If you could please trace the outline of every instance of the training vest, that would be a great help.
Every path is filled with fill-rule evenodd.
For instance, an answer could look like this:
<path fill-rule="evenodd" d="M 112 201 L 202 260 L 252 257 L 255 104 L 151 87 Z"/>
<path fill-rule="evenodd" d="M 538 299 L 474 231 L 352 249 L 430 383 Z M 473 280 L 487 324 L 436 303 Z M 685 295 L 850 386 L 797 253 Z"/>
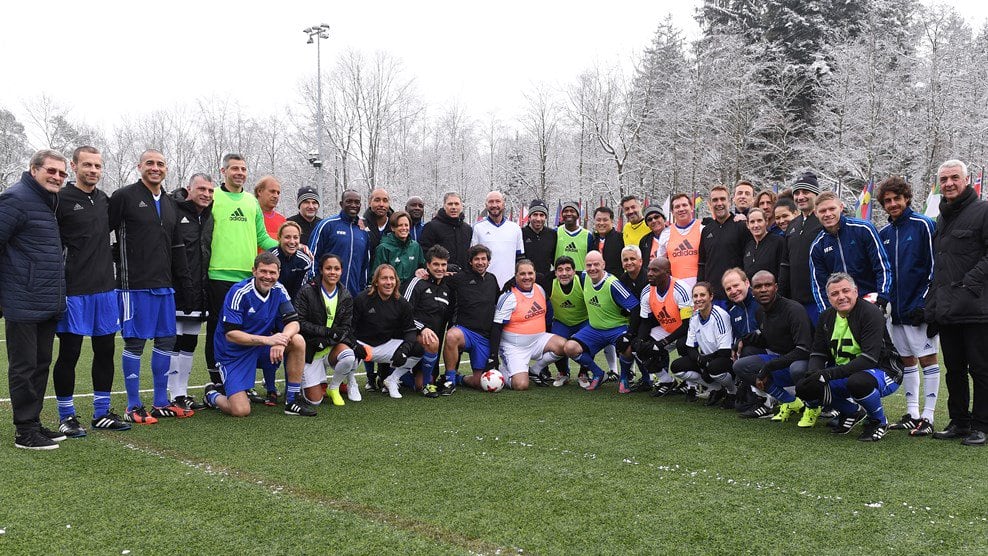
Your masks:
<path fill-rule="evenodd" d="M 588 283 L 583 291 L 590 324 L 598 330 L 607 330 L 628 325 L 628 318 L 622 314 L 622 307 L 615 302 L 611 293 L 611 285 L 618 280 L 612 275 L 607 275 L 599 289 Z M 588 281 L 592 279 L 586 277 Z"/>
<path fill-rule="evenodd" d="M 845 365 L 857 357 L 861 354 L 861 349 L 850 329 L 848 319 L 837 314 L 835 319 L 834 328 L 831 337 L 830 347 L 833 359 L 837 365 Z"/>
<path fill-rule="evenodd" d="M 253 262 L 258 253 L 257 219 L 260 214 L 260 208 L 255 198 L 245 192 L 233 193 L 217 188 L 212 206 L 213 222 L 213 230 L 208 275 L 210 279 L 236 282 L 251 277 Z"/>
<path fill-rule="evenodd" d="M 584 228 L 579 228 L 575 235 L 571 235 L 564 227 L 560 226 L 557 230 L 557 239 L 554 259 L 564 255 L 571 257 L 574 261 L 574 269 L 582 272 L 585 268 L 585 259 L 587 254 L 590 237 L 589 231 Z"/>
<path fill-rule="evenodd" d="M 694 220 L 687 233 L 682 233 L 678 227 L 674 225 L 669 228 L 669 240 L 666 247 L 666 256 L 670 262 L 672 276 L 681 279 L 690 278 L 694 279 L 698 276 L 699 254 L 699 248 L 702 232 L 702 227 L 698 221 Z"/>
<path fill-rule="evenodd" d="M 574 276 L 571 290 L 568 294 L 564 293 L 558 280 L 553 280 L 552 288 L 550 294 L 550 299 L 553 309 L 553 319 L 567 326 L 574 326 L 588 321 L 588 314 L 583 292 L 583 287 L 578 276 Z"/>
<path fill-rule="evenodd" d="M 323 287 L 320 285 L 320 292 L 326 311 L 326 328 L 332 328 L 337 310 L 338 301 L 339 297 L 338 293 L 341 286 L 338 284 L 332 295 L 328 295 Z M 330 352 L 336 346 L 330 346 L 314 354 L 314 359 L 321 358 Z"/>
<path fill-rule="evenodd" d="M 537 334 L 546 332 L 545 318 L 547 304 L 543 290 L 535 285 L 532 297 L 528 297 L 516 287 L 512 287 L 511 291 L 515 298 L 516 306 L 508 322 L 503 326 L 503 331 L 516 334 Z"/>
<path fill-rule="evenodd" d="M 640 240 L 651 231 L 650 228 L 643 219 L 636 225 L 629 222 L 624 224 L 622 231 L 623 238 L 625 245 L 637 245 L 642 241 Z"/>
<path fill-rule="evenodd" d="M 663 299 L 659 299 L 656 286 L 649 286 L 649 307 L 659 324 L 666 332 L 670 333 L 674 332 L 681 327 L 683 321 L 680 309 L 675 297 L 674 287 L 676 283 L 675 278 L 670 278 L 669 285 Z"/>

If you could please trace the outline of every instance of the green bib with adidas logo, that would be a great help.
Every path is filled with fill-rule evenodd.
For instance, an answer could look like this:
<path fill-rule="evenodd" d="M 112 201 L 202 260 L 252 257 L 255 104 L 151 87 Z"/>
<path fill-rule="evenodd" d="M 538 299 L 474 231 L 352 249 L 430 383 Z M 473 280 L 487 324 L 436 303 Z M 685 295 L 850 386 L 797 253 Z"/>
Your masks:
<path fill-rule="evenodd" d="M 208 275 L 210 279 L 236 282 L 251 276 L 253 261 L 258 252 L 257 221 L 259 216 L 263 220 L 257 200 L 246 192 L 232 193 L 216 188 L 212 209 L 213 221 L 213 232 Z"/>
<path fill-rule="evenodd" d="M 834 328 L 831 338 L 831 350 L 835 363 L 839 365 L 845 365 L 861 354 L 861 349 L 850 329 L 847 319 L 838 314 L 835 319 Z"/>
<path fill-rule="evenodd" d="M 572 287 L 568 294 L 564 293 L 558 280 L 553 280 L 552 288 L 550 294 L 550 302 L 553 308 L 553 319 L 565 325 L 572 326 L 585 322 L 588 318 L 588 314 L 583 295 L 583 290 L 579 278 L 574 276 Z"/>
<path fill-rule="evenodd" d="M 622 314 L 622 308 L 613 299 L 611 292 L 611 284 L 618 280 L 612 275 L 608 275 L 598 290 L 590 282 L 591 278 L 587 277 L 583 293 L 590 324 L 598 330 L 606 330 L 628 325 L 628 318 Z"/>
<path fill-rule="evenodd" d="M 575 235 L 570 235 L 566 229 L 562 226 L 557 229 L 557 241 L 554 259 L 564 255 L 573 258 L 575 264 L 574 268 L 577 272 L 585 270 L 585 258 L 587 254 L 590 233 L 587 229 L 581 227 Z"/>

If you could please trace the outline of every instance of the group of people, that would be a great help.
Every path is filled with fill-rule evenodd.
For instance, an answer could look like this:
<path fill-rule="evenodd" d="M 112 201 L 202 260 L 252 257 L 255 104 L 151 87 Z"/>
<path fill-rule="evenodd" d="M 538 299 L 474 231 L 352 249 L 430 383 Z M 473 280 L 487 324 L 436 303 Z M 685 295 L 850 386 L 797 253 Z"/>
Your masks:
<path fill-rule="evenodd" d="M 168 169 L 163 153 L 147 149 L 138 160 L 139 180 L 107 195 L 98 188 L 103 164 L 97 148 L 80 146 L 69 161 L 53 150 L 36 152 L 20 181 L 0 194 L 0 296 L 5 317 L 16 447 L 53 450 L 62 439 L 87 435 L 74 403 L 75 371 L 86 335 L 92 339 L 93 428 L 118 431 L 168 418 L 186 418 L 207 407 L 245 417 L 254 405 L 282 406 L 286 415 L 314 417 L 326 397 L 336 407 L 363 400 L 356 368 L 366 366 L 364 389 L 402 398 L 402 390 L 432 398 L 452 395 L 461 387 L 480 388 L 484 372 L 499 369 L 508 388 L 565 387 L 571 380 L 570 360 L 578 366 L 576 383 L 591 392 L 614 380 L 620 394 L 675 395 L 738 411 L 741 417 L 766 418 L 812 428 L 825 413 L 834 433 L 847 433 L 862 422 L 861 441 L 878 441 L 892 428 L 982 446 L 988 429 L 988 361 L 978 343 L 988 331 L 988 204 L 973 193 L 963 162 L 947 160 L 938 171 L 943 198 L 937 223 L 911 210 L 911 186 L 898 176 L 881 182 L 876 197 L 890 220 L 882 229 L 847 215 L 840 197 L 821 189 L 814 173 L 805 173 L 785 192 L 757 191 L 751 182 L 710 188 L 711 217 L 698 219 L 691 194 L 672 195 L 669 215 L 631 195 L 620 200 L 625 226 L 617 231 L 614 211 L 606 205 L 593 210 L 593 231 L 581 227 L 579 203 L 561 203 L 559 227 L 550 227 L 546 201 L 532 200 L 524 227 L 506 218 L 504 196 L 495 190 L 486 195 L 483 221 L 466 223 L 461 195 L 447 192 L 434 218 L 426 219 L 424 199 L 412 197 L 397 211 L 385 189 L 372 190 L 364 213 L 359 192 L 344 191 L 337 214 L 320 220 L 318 192 L 307 186 L 297 190 L 298 214 L 287 218 L 276 211 L 282 186 L 274 176 L 263 176 L 249 194 L 243 156 L 224 155 L 219 187 L 203 172 L 169 195 L 161 188 Z M 210 377 L 201 402 L 189 395 L 189 375 L 203 322 L 206 326 L 205 356 Z M 59 430 L 49 430 L 39 421 L 56 334 L 61 339 L 53 374 L 59 417 Z M 128 405 L 121 416 L 110 408 L 117 331 L 125 340 L 121 361 Z M 936 433 L 933 426 L 940 379 L 938 344 L 947 370 L 949 425 Z M 150 409 L 142 401 L 139 382 L 146 341 L 151 340 L 153 392 Z M 894 423 L 884 414 L 882 397 L 903 388 L 908 412 Z M 279 368 L 285 367 L 284 393 L 276 387 Z M 264 391 L 254 389 L 261 368 Z"/>

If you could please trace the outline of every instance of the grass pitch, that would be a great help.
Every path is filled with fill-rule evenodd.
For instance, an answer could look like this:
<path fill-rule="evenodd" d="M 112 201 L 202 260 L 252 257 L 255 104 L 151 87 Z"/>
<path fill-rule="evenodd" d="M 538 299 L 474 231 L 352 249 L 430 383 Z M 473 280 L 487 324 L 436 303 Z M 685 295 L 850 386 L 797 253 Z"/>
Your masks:
<path fill-rule="evenodd" d="M 836 438 L 822 425 L 806 432 L 789 423 L 740 420 L 733 412 L 639 394 L 618 395 L 612 382 L 600 392 L 588 393 L 574 386 L 490 395 L 461 389 L 452 397 L 429 400 L 408 392 L 402 401 L 373 393 L 340 409 L 323 404 L 316 419 L 283 416 L 280 408 L 256 407 L 247 419 L 233 419 L 211 411 L 122 433 L 92 432 L 84 439 L 68 439 L 56 452 L 33 452 L 13 449 L 9 402 L 0 402 L 0 553 L 13 554 L 296 553 L 487 553 L 667 553 L 759 554 L 770 553 L 869 554 L 908 553 L 984 554 L 988 549 L 988 491 L 983 480 L 987 451 L 893 432 L 877 444 L 856 442 L 857 431 Z M 89 393 L 87 342 L 80 365 L 77 393 Z M 885 402 L 891 421 L 903 413 L 904 400 L 899 392 Z M 91 419 L 91 398 L 77 397 L 76 406 L 84 423 Z M 57 424 L 54 400 L 48 400 L 43 415 L 48 427 Z M 200 354 L 191 383 L 206 382 Z M 112 404 L 122 413 L 125 397 L 115 394 Z M 938 428 L 947 423 L 944 406 L 937 411 Z"/>

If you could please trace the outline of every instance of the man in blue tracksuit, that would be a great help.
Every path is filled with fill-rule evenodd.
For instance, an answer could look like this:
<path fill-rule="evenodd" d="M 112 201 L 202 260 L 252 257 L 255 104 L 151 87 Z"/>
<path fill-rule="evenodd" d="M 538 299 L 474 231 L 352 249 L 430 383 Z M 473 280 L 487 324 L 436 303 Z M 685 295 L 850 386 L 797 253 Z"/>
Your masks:
<path fill-rule="evenodd" d="M 889 223 L 878 232 L 892 264 L 893 284 L 890 292 L 891 338 L 904 363 L 902 386 L 906 400 L 907 412 L 898 423 L 892 424 L 891 429 L 908 430 L 911 436 L 924 436 L 932 434 L 934 410 L 937 402 L 940 379 L 940 368 L 938 362 L 938 335 L 935 325 L 928 325 L 924 319 L 925 296 L 929 289 L 933 274 L 935 224 L 929 217 L 911 211 L 912 189 L 902 177 L 892 176 L 879 184 L 877 199 L 889 216 Z M 920 365 L 923 371 L 924 406 L 921 415 L 919 409 Z"/>
<path fill-rule="evenodd" d="M 367 287 L 368 269 L 371 257 L 368 232 L 360 227 L 359 220 L 361 201 L 360 194 L 352 190 L 345 190 L 340 200 L 341 212 L 337 215 L 321 220 L 313 231 L 310 241 L 314 260 L 319 260 L 323 254 L 332 253 L 342 258 L 343 274 L 340 281 L 354 297 Z M 314 271 L 309 273 L 309 280 L 314 276 Z"/>
<path fill-rule="evenodd" d="M 811 288 L 820 313 L 830 305 L 826 293 L 826 283 L 830 275 L 836 272 L 845 272 L 853 277 L 862 295 L 877 294 L 876 302 L 882 309 L 888 305 L 892 283 L 892 273 L 888 255 L 883 246 L 874 225 L 866 221 L 842 215 L 843 204 L 833 192 L 824 192 L 817 198 L 815 212 L 823 228 L 818 234 L 810 249 Z"/>

